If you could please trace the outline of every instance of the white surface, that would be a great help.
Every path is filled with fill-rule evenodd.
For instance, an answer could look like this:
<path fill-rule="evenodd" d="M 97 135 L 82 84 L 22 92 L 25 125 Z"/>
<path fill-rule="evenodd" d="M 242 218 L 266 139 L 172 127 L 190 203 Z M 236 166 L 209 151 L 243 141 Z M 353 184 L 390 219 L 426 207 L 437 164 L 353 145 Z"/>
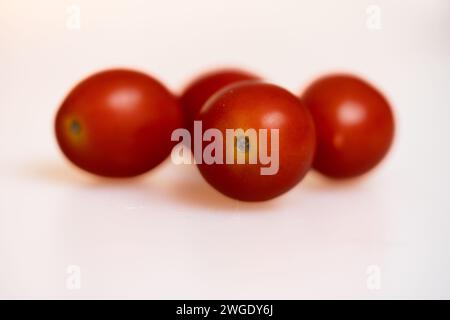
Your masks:
<path fill-rule="evenodd" d="M 450 168 L 449 120 L 450 116 L 450 3 L 446 0 L 424 1 L 227 1 L 46 1 L 10 1 L 0 0 L 0 298 L 450 298 Z M 364 75 L 386 93 L 395 107 L 398 130 L 393 150 L 381 167 L 368 177 L 345 184 L 330 183 L 313 174 L 291 192 L 271 202 L 251 204 L 232 201 L 212 190 L 191 166 L 175 166 L 169 162 L 141 179 L 115 182 L 96 179 L 72 167 L 60 154 L 53 135 L 53 117 L 60 101 L 75 83 L 92 72 L 112 66 L 136 67 L 155 75 L 177 92 L 196 73 L 220 64 L 244 66 L 298 93 L 311 79 L 328 71 L 345 70 Z M 382 15 L 382 30 L 374 31 L 366 27 L 366 9 L 369 4 L 379 4 Z M 66 9 L 69 4 L 79 5 L 81 12 L 81 30 L 66 29 Z M 81 269 L 81 290 L 66 289 L 67 265 L 78 265 Z M 368 290 L 366 269 L 373 264 L 381 267 L 381 290 Z"/>

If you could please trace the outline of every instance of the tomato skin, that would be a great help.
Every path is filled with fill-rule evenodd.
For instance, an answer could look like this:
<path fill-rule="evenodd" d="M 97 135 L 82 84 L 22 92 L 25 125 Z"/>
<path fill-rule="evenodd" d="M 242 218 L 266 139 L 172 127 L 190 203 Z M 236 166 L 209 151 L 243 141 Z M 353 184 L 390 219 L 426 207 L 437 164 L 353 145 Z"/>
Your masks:
<path fill-rule="evenodd" d="M 58 143 L 61 149 L 68 159 L 81 168 L 94 174 L 110 177 L 132 177 L 146 172 L 161 163 L 169 154 L 173 145 L 169 137 L 173 130 L 182 126 L 183 120 L 182 112 L 177 100 L 160 82 L 141 72 L 123 69 L 113 69 L 97 73 L 80 82 L 67 96 L 58 110 L 55 121 L 55 130 Z"/>
<path fill-rule="evenodd" d="M 318 171 L 327 176 L 338 179 L 356 177 L 369 171 L 381 162 L 390 149 L 394 135 L 394 117 L 391 107 L 385 97 L 375 88 L 365 81 L 352 75 L 336 74 L 321 78 L 312 83 L 305 91 L 302 96 L 302 100 L 311 113 L 315 123 L 317 135 L 317 148 L 313 167 Z"/>
<path fill-rule="evenodd" d="M 261 79 L 259 77 L 249 72 L 237 69 L 230 68 L 228 69 L 222 69 L 214 70 L 199 76 L 195 79 L 186 87 L 181 95 L 180 100 L 186 120 L 186 127 L 191 128 L 193 120 L 194 120 L 204 104 L 213 94 L 228 85 L 242 81 Z"/>
<path fill-rule="evenodd" d="M 234 85 L 228 86 L 209 99 L 202 109 L 199 115 L 204 131 L 210 128 L 218 128 L 225 137 L 227 129 L 234 129 L 241 128 L 245 130 L 252 128 L 256 130 L 263 129 L 279 129 L 279 171 L 273 175 L 261 175 L 260 169 L 268 166 L 262 165 L 259 159 L 257 164 L 236 164 L 197 164 L 202 175 L 210 185 L 231 198 L 247 201 L 262 201 L 271 199 L 285 193 L 301 181 L 311 166 L 315 147 L 315 131 L 313 122 L 308 110 L 304 107 L 299 99 L 289 92 L 277 86 L 256 81 L 257 82 L 242 82 Z M 271 153 L 271 148 L 269 143 L 269 153 Z M 225 147 L 222 153 L 226 154 Z"/>

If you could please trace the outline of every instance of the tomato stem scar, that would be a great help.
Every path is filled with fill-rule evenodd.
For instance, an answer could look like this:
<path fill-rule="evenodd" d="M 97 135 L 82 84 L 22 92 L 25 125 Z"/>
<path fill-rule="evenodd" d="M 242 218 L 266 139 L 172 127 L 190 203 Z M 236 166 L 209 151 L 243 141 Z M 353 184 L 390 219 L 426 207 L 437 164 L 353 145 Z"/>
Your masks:
<path fill-rule="evenodd" d="M 234 139 L 236 139 L 235 143 L 237 148 L 240 152 L 243 152 L 248 153 L 250 148 L 249 143 L 249 137 L 247 136 L 241 136 Z"/>
<path fill-rule="evenodd" d="M 78 135 L 81 131 L 81 127 L 80 123 L 76 120 L 72 120 L 70 124 L 70 130 L 73 134 Z"/>

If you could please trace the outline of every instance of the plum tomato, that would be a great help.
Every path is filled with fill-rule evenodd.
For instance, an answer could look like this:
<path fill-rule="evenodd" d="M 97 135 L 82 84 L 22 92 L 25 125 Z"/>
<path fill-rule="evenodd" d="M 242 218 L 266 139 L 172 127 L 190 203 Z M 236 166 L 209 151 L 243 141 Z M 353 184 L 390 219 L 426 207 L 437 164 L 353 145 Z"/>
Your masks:
<path fill-rule="evenodd" d="M 365 81 L 355 76 L 342 74 L 336 74 L 323 77 L 312 83 L 305 91 L 302 96 L 302 100 L 311 113 L 315 123 L 317 139 L 317 148 L 313 166 L 316 170 L 325 175 L 334 178 L 347 178 L 359 176 L 374 168 L 385 156 L 390 148 L 394 135 L 394 116 L 390 105 L 384 96 L 375 88 Z"/>
<path fill-rule="evenodd" d="M 172 147 L 171 134 L 173 130 L 183 125 L 183 115 L 177 100 L 162 84 L 153 78 L 141 72 L 123 69 L 113 69 L 97 73 L 80 82 L 67 96 L 58 110 L 55 121 L 55 128 L 57 140 L 61 149 L 68 159 L 79 167 L 94 174 L 110 177 L 129 177 L 141 174 L 153 168 L 163 161 L 170 153 Z"/>
<path fill-rule="evenodd" d="M 199 76 L 190 83 L 184 90 L 180 98 L 182 107 L 185 114 L 186 126 L 190 128 L 194 119 L 206 101 L 216 92 L 226 86 L 240 81 L 253 80 L 259 79 L 259 77 L 249 72 L 237 69 L 229 68 L 227 69 L 220 69 L 208 72 Z"/>
<path fill-rule="evenodd" d="M 298 97 L 278 86 L 257 81 L 246 81 L 225 87 L 210 98 L 200 111 L 198 119 L 206 136 L 209 129 L 219 131 L 225 140 L 221 152 L 226 161 L 200 162 L 196 156 L 197 165 L 202 175 L 208 183 L 222 193 L 232 198 L 245 201 L 262 201 L 271 199 L 285 193 L 300 182 L 310 168 L 313 160 L 315 145 L 315 130 L 311 116 Z M 203 147 L 203 158 L 209 145 Z M 210 152 L 215 157 L 218 152 Z M 213 134 L 215 143 L 217 138 Z M 238 157 L 242 158 L 240 163 Z"/>

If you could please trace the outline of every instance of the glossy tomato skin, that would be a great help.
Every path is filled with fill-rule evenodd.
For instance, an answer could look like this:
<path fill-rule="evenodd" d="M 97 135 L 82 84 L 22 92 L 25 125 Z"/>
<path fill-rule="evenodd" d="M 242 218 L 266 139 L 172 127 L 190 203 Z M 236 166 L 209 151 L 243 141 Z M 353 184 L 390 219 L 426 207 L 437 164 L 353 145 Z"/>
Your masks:
<path fill-rule="evenodd" d="M 182 126 L 183 117 L 182 112 L 177 100 L 160 82 L 141 72 L 123 69 L 113 69 L 94 74 L 81 82 L 69 93 L 58 110 L 55 121 L 55 128 L 57 140 L 61 149 L 68 159 L 79 167 L 96 175 L 111 177 L 129 177 L 141 174 L 153 168 L 163 161 L 169 154 L 173 145 L 170 138 L 173 130 Z"/>
<path fill-rule="evenodd" d="M 197 164 L 202 176 L 217 190 L 232 198 L 245 201 L 262 201 L 271 199 L 285 193 L 301 181 L 311 166 L 315 147 L 315 132 L 313 122 L 308 110 L 304 107 L 299 99 L 286 90 L 274 85 L 257 81 L 253 82 L 244 82 L 226 87 L 220 91 L 209 100 L 202 109 L 199 115 L 204 131 L 213 128 L 219 129 L 223 136 L 226 137 L 226 129 L 236 129 L 241 128 L 245 130 L 252 128 L 256 130 L 263 129 L 279 129 L 279 171 L 273 175 L 262 175 L 260 169 L 268 166 L 262 164 L 259 158 L 256 164 L 247 163 L 243 164 Z M 268 143 L 269 154 L 272 154 L 273 147 Z M 223 150 L 224 158 L 227 151 L 224 146 Z M 261 146 L 259 141 L 256 146 Z"/>
<path fill-rule="evenodd" d="M 302 100 L 311 113 L 315 123 L 317 136 L 317 148 L 313 167 L 324 175 L 334 178 L 349 178 L 361 175 L 371 170 L 384 158 L 391 146 L 394 135 L 394 116 L 390 105 L 386 99 L 380 92 L 367 82 L 355 76 L 342 74 L 336 74 L 321 78 L 311 84 L 302 95 Z"/>
<path fill-rule="evenodd" d="M 230 68 L 228 69 L 220 69 L 208 72 L 199 76 L 190 83 L 184 90 L 180 98 L 181 103 L 185 116 L 186 122 L 186 126 L 190 128 L 194 119 L 199 112 L 206 101 L 216 92 L 228 85 L 242 81 L 253 80 L 259 79 L 259 77 L 247 71 Z"/>

